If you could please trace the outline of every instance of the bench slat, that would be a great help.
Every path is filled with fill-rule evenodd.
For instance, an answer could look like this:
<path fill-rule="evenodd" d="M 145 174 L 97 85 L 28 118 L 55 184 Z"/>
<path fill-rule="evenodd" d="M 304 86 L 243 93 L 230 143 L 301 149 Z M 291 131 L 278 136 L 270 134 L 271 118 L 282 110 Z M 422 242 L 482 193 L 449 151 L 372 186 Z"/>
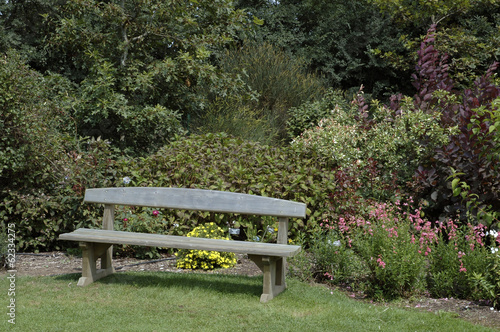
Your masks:
<path fill-rule="evenodd" d="M 267 197 L 238 193 L 217 191 L 198 189 L 176 188 L 134 187 L 127 187 L 125 188 L 107 188 L 87 189 L 85 195 L 85 202 L 94 203 L 152 207 L 155 208 L 163 208 L 193 210 L 214 212 L 258 215 L 295 218 L 304 218 L 306 215 L 306 205 L 302 203 Z"/>
<path fill-rule="evenodd" d="M 184 249 L 203 250 L 225 252 L 231 252 L 243 254 L 262 255 L 285 257 L 291 257 L 300 252 L 301 246 L 280 244 L 225 240 L 178 236 L 128 232 L 120 231 L 80 228 L 73 232 L 59 235 L 59 240 L 66 240 L 86 242 L 122 244 L 158 247 L 163 247 Z"/>

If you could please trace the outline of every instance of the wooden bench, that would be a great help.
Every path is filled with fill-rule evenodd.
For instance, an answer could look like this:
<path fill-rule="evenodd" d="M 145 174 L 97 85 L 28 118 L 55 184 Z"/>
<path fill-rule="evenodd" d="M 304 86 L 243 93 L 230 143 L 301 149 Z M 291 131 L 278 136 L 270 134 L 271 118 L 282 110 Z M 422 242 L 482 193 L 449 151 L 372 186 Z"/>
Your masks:
<path fill-rule="evenodd" d="M 144 246 L 229 252 L 245 254 L 263 271 L 263 292 L 259 301 L 267 302 L 285 289 L 286 257 L 294 256 L 301 250 L 301 246 L 289 245 L 287 238 L 289 218 L 304 218 L 306 213 L 306 204 L 278 199 L 238 193 L 196 189 L 174 188 L 128 187 L 124 188 L 103 188 L 86 190 L 84 202 L 104 204 L 103 229 L 90 229 L 82 228 L 59 236 L 60 240 L 78 241 L 82 250 L 83 263 L 82 276 L 78 282 L 78 286 L 85 286 L 115 272 L 112 263 L 112 244 L 140 245 Z M 114 231 L 114 213 L 115 205 L 152 207 L 159 208 L 203 211 L 278 217 L 279 226 L 276 243 L 263 243 L 154 234 Z M 97 269 L 97 259 L 100 259 L 100 269 Z"/>

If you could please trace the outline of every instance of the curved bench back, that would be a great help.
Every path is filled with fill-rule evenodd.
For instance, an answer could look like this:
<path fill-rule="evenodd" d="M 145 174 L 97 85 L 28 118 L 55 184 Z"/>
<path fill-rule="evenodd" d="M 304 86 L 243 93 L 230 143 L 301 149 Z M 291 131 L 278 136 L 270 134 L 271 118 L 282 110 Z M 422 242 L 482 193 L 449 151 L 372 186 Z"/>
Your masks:
<path fill-rule="evenodd" d="M 273 198 L 259 196 L 239 193 L 197 189 L 177 188 L 132 187 L 127 187 L 123 188 L 104 188 L 86 189 L 84 202 L 114 205 L 139 206 L 176 209 L 206 211 L 222 213 L 229 213 L 259 215 L 292 218 L 304 218 L 306 215 L 306 205 L 302 203 Z"/>

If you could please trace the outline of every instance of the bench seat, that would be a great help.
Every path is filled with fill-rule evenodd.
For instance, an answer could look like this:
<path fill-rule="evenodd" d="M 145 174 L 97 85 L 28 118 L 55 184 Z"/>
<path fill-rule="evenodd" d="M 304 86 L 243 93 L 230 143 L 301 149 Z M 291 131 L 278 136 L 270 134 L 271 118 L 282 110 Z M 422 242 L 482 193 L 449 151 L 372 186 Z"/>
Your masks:
<path fill-rule="evenodd" d="M 111 244 L 121 244 L 145 246 L 155 247 L 213 251 L 266 256 L 291 257 L 300 252 L 301 246 L 270 243 L 252 242 L 190 237 L 181 236 L 131 232 L 81 228 L 69 233 L 61 234 L 58 239 L 82 242 L 104 243 Z"/>

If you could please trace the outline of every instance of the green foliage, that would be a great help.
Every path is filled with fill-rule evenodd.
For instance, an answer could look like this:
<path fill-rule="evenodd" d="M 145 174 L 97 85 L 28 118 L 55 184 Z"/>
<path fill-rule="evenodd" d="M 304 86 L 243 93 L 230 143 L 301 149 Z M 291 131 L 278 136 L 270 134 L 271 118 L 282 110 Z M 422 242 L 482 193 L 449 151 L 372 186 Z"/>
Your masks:
<path fill-rule="evenodd" d="M 13 51 L 0 58 L 0 178 L 3 185 L 13 188 L 32 187 L 51 180 L 58 181 L 52 172 L 43 173 L 49 169 L 56 169 L 63 173 L 63 166 L 61 160 L 63 160 L 68 137 L 61 128 L 65 120 L 60 115 L 61 110 L 56 103 L 49 98 L 51 89 L 45 85 L 44 78 L 24 64 L 20 57 Z"/>
<path fill-rule="evenodd" d="M 263 123 L 258 126 L 265 133 L 272 131 L 259 140 L 278 141 L 286 139 L 286 126 L 288 118 L 288 110 L 292 107 L 296 107 L 308 101 L 320 97 L 324 91 L 324 81 L 316 75 L 308 73 L 306 65 L 302 60 L 291 57 L 285 52 L 270 44 L 266 43 L 258 44 L 247 41 L 242 48 L 228 50 L 221 60 L 221 69 L 237 77 L 241 80 L 252 94 L 251 98 L 244 98 L 240 95 L 232 97 L 227 104 L 224 100 L 222 104 L 224 113 L 235 118 L 241 118 L 245 121 L 252 122 L 257 125 L 259 121 Z M 215 107 L 219 106 L 221 101 L 215 100 Z"/>
<path fill-rule="evenodd" d="M 33 1 L 1 1 L 0 6 L 0 53 L 4 53 L 11 49 L 15 49 L 28 63 L 43 63 L 46 59 L 46 55 L 43 34 L 45 31 L 42 15 L 46 13 L 55 13 L 57 6 L 56 1 L 50 0 L 35 0 Z"/>
<path fill-rule="evenodd" d="M 116 152 L 111 149 L 109 143 L 99 140 L 93 140 L 81 144 L 80 152 L 73 151 L 63 155 L 68 159 L 63 159 L 62 170 L 55 167 L 47 167 L 37 175 L 45 181 L 39 181 L 40 188 L 26 188 L 2 187 L 1 196 L 4 209 L 0 210 L 0 219 L 2 223 L 10 222 L 16 224 L 17 249 L 21 251 L 45 251 L 61 249 L 62 243 L 56 240 L 59 234 L 73 230 L 80 227 L 98 228 L 102 219 L 102 211 L 97 206 L 89 204 L 85 205 L 81 204 L 85 188 L 116 186 L 116 162 L 112 159 L 118 159 Z"/>
<path fill-rule="evenodd" d="M 258 142 L 265 145 L 275 144 L 278 140 L 278 135 L 276 129 L 281 129 L 274 127 L 274 118 L 267 116 L 261 111 L 257 111 L 253 109 L 252 105 L 242 102 L 237 98 L 227 97 L 229 98 L 218 98 L 210 103 L 205 113 L 196 120 L 196 132 L 201 133 L 212 133 L 223 132 L 231 136 L 245 140 Z"/>
<path fill-rule="evenodd" d="M 478 7 L 494 3 L 494 0 L 445 0 L 431 1 L 421 0 L 417 1 L 411 0 L 371 0 L 370 2 L 374 3 L 380 7 L 383 10 L 390 13 L 394 17 L 402 23 L 407 24 L 412 24 L 417 26 L 422 24 L 425 25 L 436 24 L 451 16 L 461 13 L 466 13 L 475 7 Z"/>
<path fill-rule="evenodd" d="M 462 0 L 458 1 L 450 0 L 430 1 L 370 0 L 369 2 L 376 4 L 383 12 L 391 16 L 396 25 L 400 29 L 399 46 L 393 46 L 387 49 L 377 48 L 373 50 L 374 55 L 383 57 L 395 67 L 407 72 L 412 71 L 416 60 L 415 53 L 418 49 L 428 27 L 432 25 L 439 25 L 440 30 L 436 35 L 436 47 L 439 52 L 450 56 L 450 75 L 458 86 L 462 88 L 471 88 L 477 76 L 485 72 L 493 61 L 500 61 L 500 56 L 498 49 L 500 34 L 498 29 L 500 2 L 493 0 Z"/>
<path fill-rule="evenodd" d="M 287 130 L 289 138 L 292 140 L 301 134 L 306 130 L 317 126 L 322 119 L 330 117 L 336 108 L 349 109 L 348 101 L 347 100 L 342 92 L 338 90 L 329 89 L 320 99 L 313 101 L 306 102 L 300 106 L 291 108 L 288 112 Z"/>
<path fill-rule="evenodd" d="M 474 271 L 472 274 L 472 282 L 475 286 L 474 289 L 475 297 L 478 298 L 488 300 L 496 308 L 500 308 L 500 256 L 498 253 L 498 245 L 499 241 L 497 232 L 493 230 L 486 233 L 486 236 L 490 235 L 492 240 L 492 244 L 490 248 L 492 254 L 487 256 L 487 268 L 483 271 Z"/>
<path fill-rule="evenodd" d="M 198 1 L 196 6 L 188 2 L 168 1 L 137 1 L 133 3 L 119 1 L 101 2 L 90 0 L 78 1 L 63 2 L 57 6 L 57 16 L 51 12 L 43 14 L 46 26 L 44 38 L 46 42 L 47 61 L 37 66 L 61 74 L 75 84 L 76 88 L 68 92 L 72 100 L 69 110 L 77 125 L 79 136 L 103 137 L 122 147 L 133 147 L 137 153 L 152 151 L 165 144 L 177 134 L 183 133 L 180 123 L 181 116 L 186 122 L 189 116 L 202 112 L 208 103 L 208 95 L 226 95 L 240 86 L 239 82 L 215 67 L 213 63 L 223 48 L 231 44 L 235 36 L 246 29 L 249 25 L 243 12 L 234 10 L 230 1 Z"/>
<path fill-rule="evenodd" d="M 328 196 L 335 188 L 334 175 L 324 162 L 299 150 L 289 147 L 277 148 L 228 137 L 222 134 L 209 134 L 200 136 L 195 135 L 175 141 L 161 149 L 157 153 L 134 164 L 125 165 L 121 177 L 130 177 L 134 186 L 183 187 L 240 192 L 303 202 L 308 205 L 308 216 L 306 222 L 300 219 L 292 220 L 290 230 L 291 238 L 295 238 L 301 232 L 308 234 L 314 231 L 318 221 L 329 213 Z M 176 211 L 171 217 L 177 220 L 181 234 L 201 223 L 214 222 L 221 227 L 236 219 L 232 216 L 190 211 Z M 259 218 L 252 216 L 241 216 L 249 223 L 255 225 L 257 231 L 262 232 L 267 225 Z"/>
<path fill-rule="evenodd" d="M 356 289 L 360 289 L 363 280 L 367 278 L 369 269 L 364 260 L 350 247 L 343 243 L 336 232 L 318 232 L 315 237 L 311 242 L 311 246 L 308 251 L 313 258 L 313 262 L 308 262 L 314 267 L 313 270 L 315 277 L 320 280 L 328 280 L 328 282 L 337 285 L 350 285 L 349 287 Z"/>
<path fill-rule="evenodd" d="M 176 254 L 177 258 L 177 268 L 192 269 L 200 268 L 204 270 L 211 270 L 217 268 L 229 268 L 235 266 L 237 261 L 234 253 L 199 250 L 179 250 Z M 195 227 L 192 231 L 187 234 L 188 237 L 194 237 L 230 240 L 225 235 L 223 230 L 212 222 L 207 224 Z"/>
<path fill-rule="evenodd" d="M 453 79 L 456 87 L 462 88 L 473 88 L 473 84 L 477 77 L 483 74 L 493 62 L 500 61 L 500 53 L 498 47 L 500 40 L 500 31 L 497 29 L 500 24 L 500 5 L 497 1 L 496 8 L 480 7 L 482 11 L 471 13 L 465 17 L 459 19 L 458 24 L 448 27 L 444 27 L 436 33 L 436 47 L 441 54 L 448 54 L 450 58 L 450 75 Z"/>
<path fill-rule="evenodd" d="M 479 195 L 471 192 L 471 186 L 459 178 L 466 174 L 462 173 L 458 173 L 452 167 L 451 169 L 452 174 L 448 179 L 452 179 L 451 184 L 451 188 L 454 197 L 460 196 L 463 204 L 465 204 L 466 210 L 466 216 L 468 220 L 475 219 L 477 223 L 485 224 L 489 227 L 494 223 L 499 223 L 500 212 L 494 210 L 492 205 L 485 205 L 480 199 Z"/>

